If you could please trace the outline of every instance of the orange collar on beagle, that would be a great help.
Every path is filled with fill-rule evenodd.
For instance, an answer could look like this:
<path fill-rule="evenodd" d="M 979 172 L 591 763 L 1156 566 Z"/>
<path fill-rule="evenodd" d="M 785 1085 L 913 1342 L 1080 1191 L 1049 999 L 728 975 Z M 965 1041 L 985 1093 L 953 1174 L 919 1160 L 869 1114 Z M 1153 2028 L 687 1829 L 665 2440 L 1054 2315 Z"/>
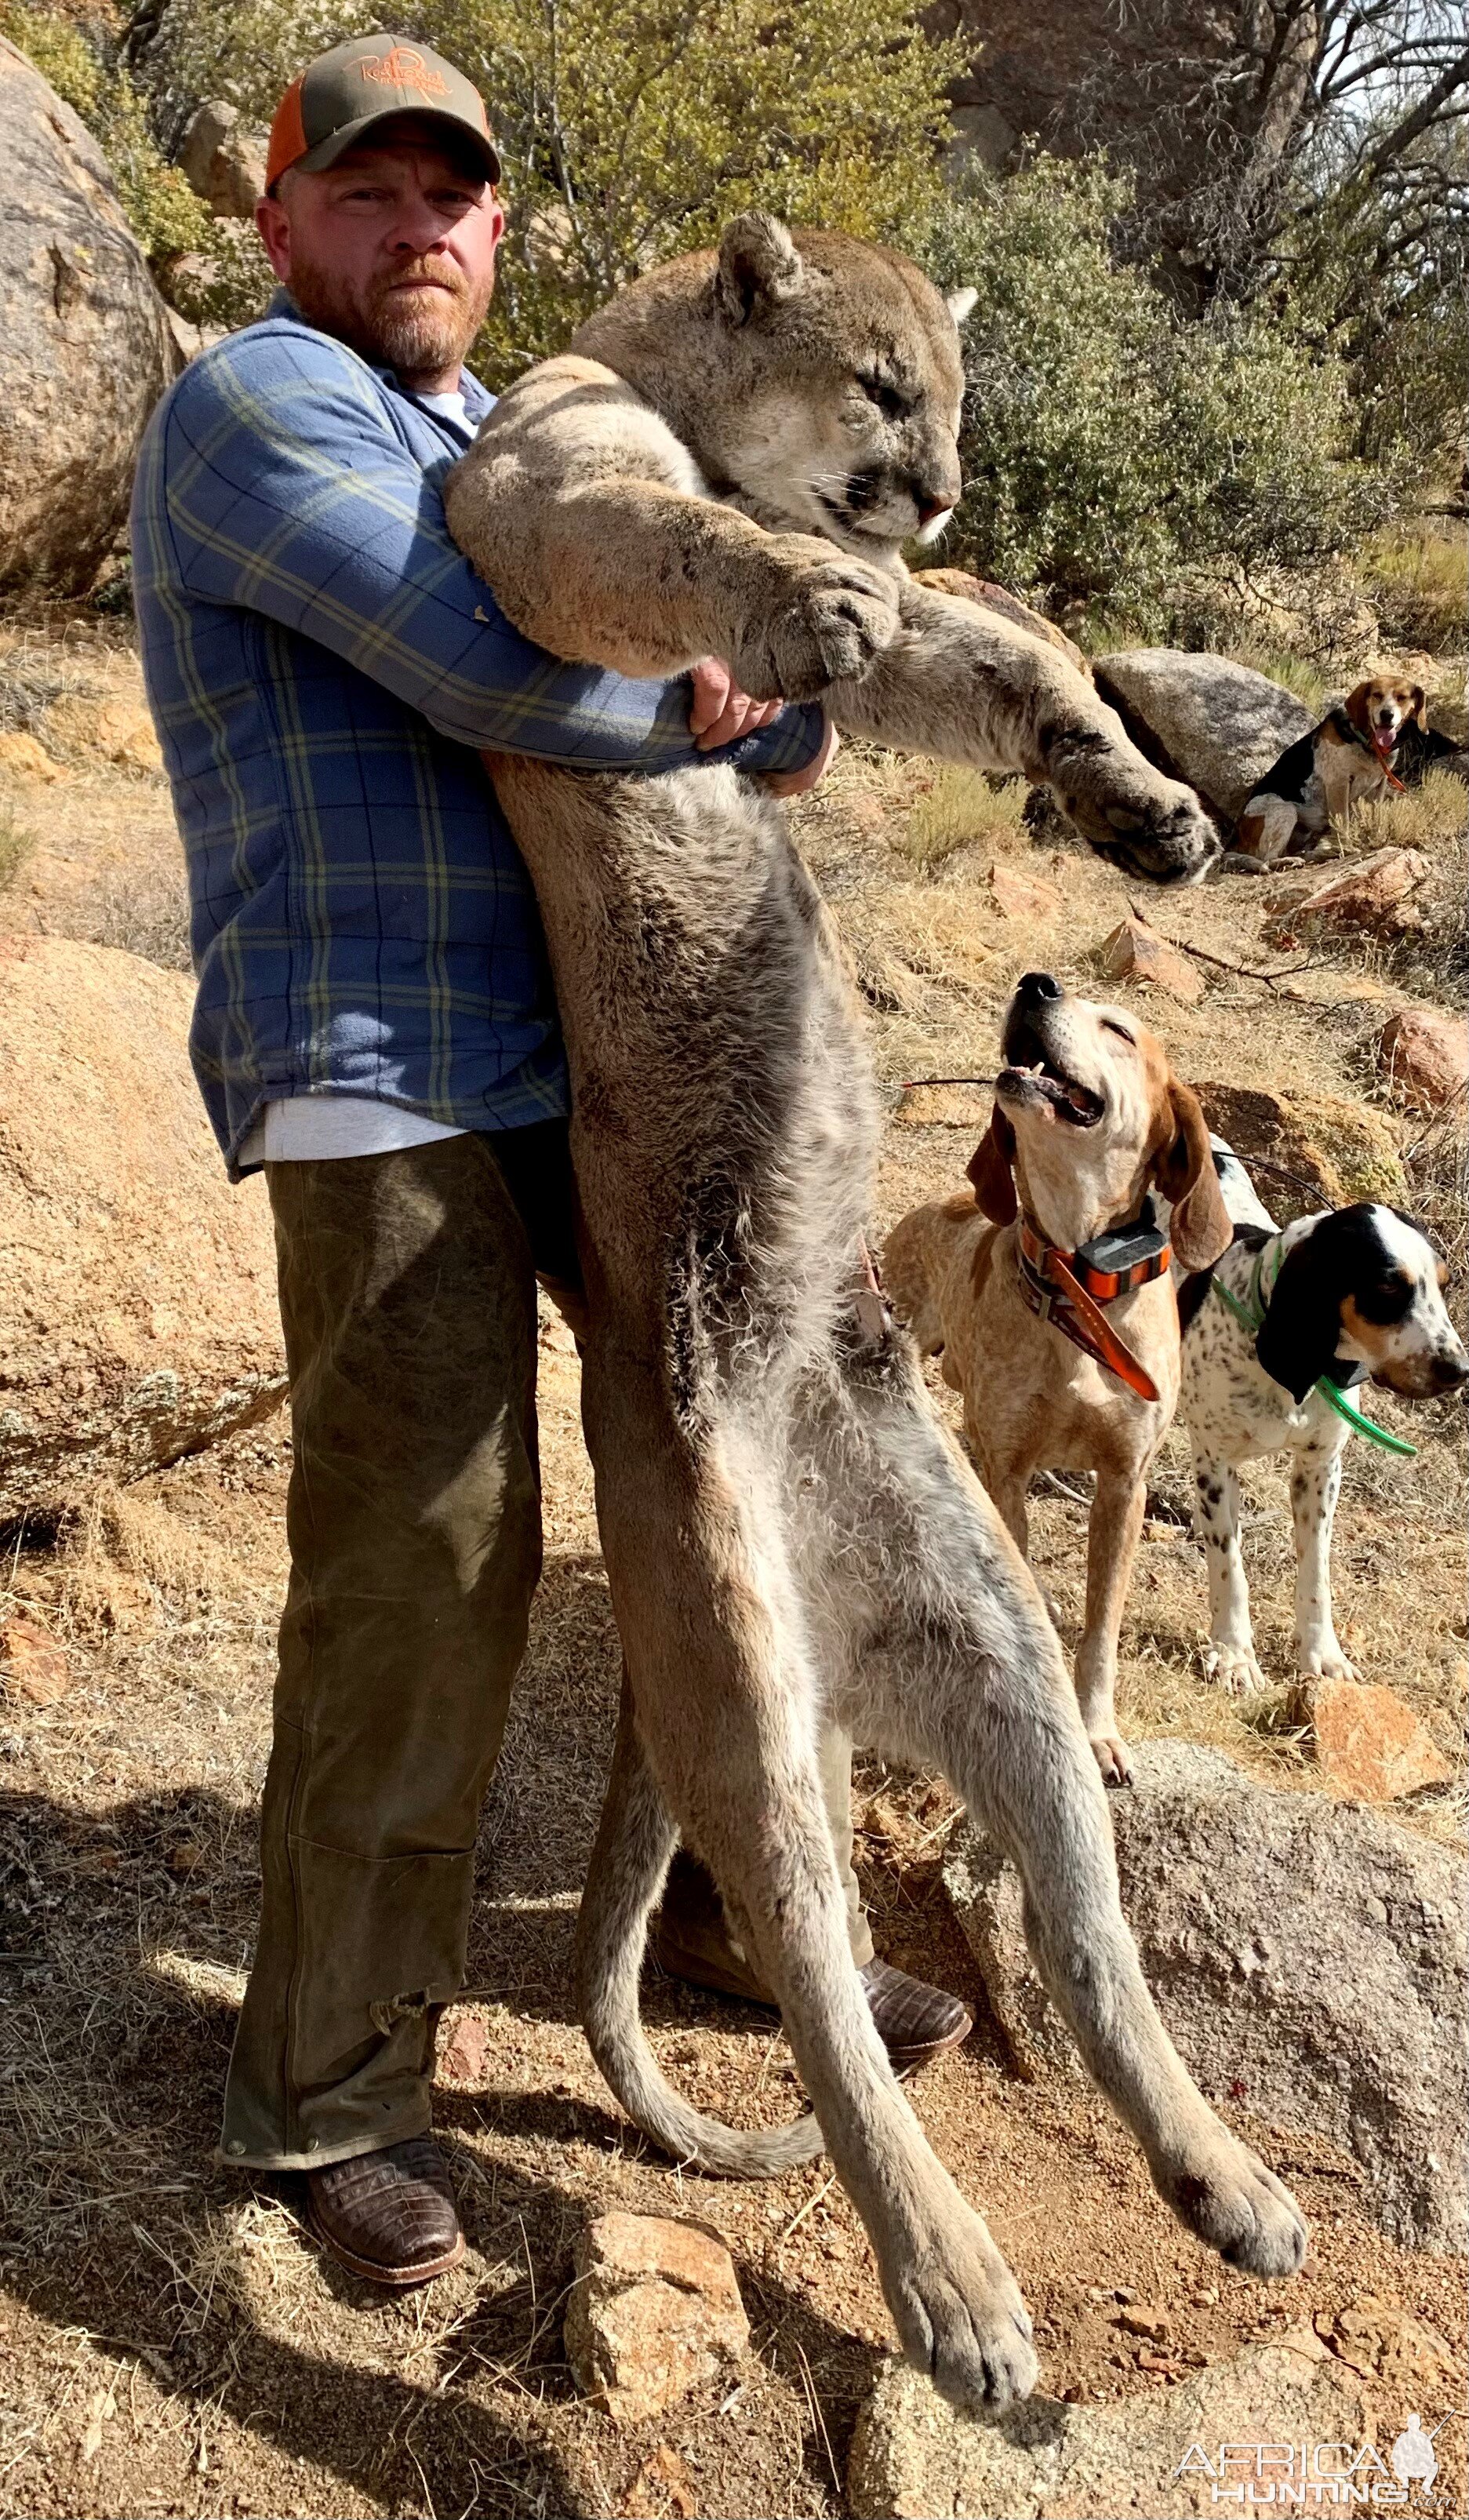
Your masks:
<path fill-rule="evenodd" d="M 1017 1256 L 1022 1292 L 1029 1308 L 1114 1374 L 1145 1401 L 1156 1402 L 1160 1395 L 1151 1375 L 1107 1321 L 1102 1307 L 1121 1295 L 1166 1275 L 1172 1262 L 1172 1249 L 1148 1202 L 1135 1225 L 1114 1229 L 1070 1252 L 1047 1240 L 1028 1213 L 1022 1210 L 1018 1222 Z"/>

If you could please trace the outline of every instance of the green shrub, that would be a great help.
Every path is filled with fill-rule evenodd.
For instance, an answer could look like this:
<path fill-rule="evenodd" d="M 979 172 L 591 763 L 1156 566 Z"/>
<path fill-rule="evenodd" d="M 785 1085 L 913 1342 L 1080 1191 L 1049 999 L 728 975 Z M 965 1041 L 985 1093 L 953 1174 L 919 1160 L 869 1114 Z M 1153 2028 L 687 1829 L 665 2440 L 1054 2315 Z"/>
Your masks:
<path fill-rule="evenodd" d="M 1346 383 L 1338 366 L 1308 354 L 1285 325 L 1223 306 L 1201 323 L 1180 320 L 1141 269 L 1114 261 L 1108 235 L 1130 201 L 1129 186 L 1096 159 L 1069 165 L 1042 157 L 1010 179 L 979 178 L 910 232 L 942 286 L 975 285 L 981 297 L 965 331 L 966 394 L 961 451 L 966 489 L 946 553 L 1052 606 L 1099 602 L 1157 627 L 1183 582 L 1215 569 L 1244 582 L 1264 571 L 1319 567 L 1389 512 L 1393 492 L 1379 471 L 1345 458 Z"/>

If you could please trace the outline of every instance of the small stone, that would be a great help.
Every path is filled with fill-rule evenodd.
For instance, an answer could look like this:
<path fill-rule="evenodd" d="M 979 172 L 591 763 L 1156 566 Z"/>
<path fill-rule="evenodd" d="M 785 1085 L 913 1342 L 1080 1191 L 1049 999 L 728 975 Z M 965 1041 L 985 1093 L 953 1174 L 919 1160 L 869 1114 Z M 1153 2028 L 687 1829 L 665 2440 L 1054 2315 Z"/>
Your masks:
<path fill-rule="evenodd" d="M 573 2250 L 575 2277 L 564 2320 L 565 2349 L 579 2388 L 621 2425 L 635 2424 L 662 2411 L 737 2361 L 748 2346 L 749 2330 L 730 2252 L 714 2234 L 696 2224 L 613 2211 L 584 2228 Z"/>
<path fill-rule="evenodd" d="M 1203 977 L 1184 954 L 1139 920 L 1125 920 L 1105 938 L 1101 951 L 1105 973 L 1113 980 L 1131 979 L 1156 986 L 1182 1003 L 1197 1004 L 1204 995 Z"/>
<path fill-rule="evenodd" d="M 1128 2307 L 1117 2314 L 1114 2323 L 1129 2333 L 1157 2342 L 1167 2338 L 1169 2322 L 1161 2312 L 1140 2307 Z"/>
<path fill-rule="evenodd" d="M 1394 1098 L 1425 1112 L 1439 1109 L 1463 1097 L 1469 1085 L 1469 1027 L 1463 1018 L 1427 1008 L 1409 1008 L 1392 1015 L 1376 1039 L 1377 1062 L 1387 1075 Z"/>
<path fill-rule="evenodd" d="M 204 1861 L 203 1852 L 198 1844 L 188 1839 L 177 1843 L 171 1848 L 166 1859 L 169 1871 L 178 1877 L 185 1877 L 195 1872 Z"/>
<path fill-rule="evenodd" d="M 1363 2295 L 1335 2315 L 1319 2313 L 1313 2324 L 1336 2356 L 1363 2377 L 1381 2380 L 1408 2401 L 1447 2399 L 1461 2386 L 1456 2373 L 1452 2347 L 1427 2321 L 1376 2295 Z"/>
<path fill-rule="evenodd" d="M 468 2088 L 482 2088 L 487 2076 L 489 2046 L 488 2028 L 480 2015 L 469 2010 L 456 2010 L 447 2036 L 441 2040 L 437 2052 L 436 2079 L 448 2085 Z"/>
<path fill-rule="evenodd" d="M 1366 1802 L 1384 1802 L 1449 1779 L 1452 1769 L 1414 1711 L 1385 1687 L 1339 1680 L 1316 1680 L 1296 1691 L 1295 1708 L 1313 1727 L 1315 1762 L 1335 1788 L 1344 1795 Z"/>
<path fill-rule="evenodd" d="M 54 1637 L 30 1621 L 12 1618 L 0 1632 L 0 1675 L 15 1693 L 39 1707 L 51 1706 L 67 1696 L 72 1681 L 66 1651 Z"/>
<path fill-rule="evenodd" d="M 1061 907 L 1062 895 L 1056 887 L 1026 875 L 997 860 L 989 867 L 987 879 L 996 908 L 1005 917 L 1044 918 L 1054 915 Z"/>

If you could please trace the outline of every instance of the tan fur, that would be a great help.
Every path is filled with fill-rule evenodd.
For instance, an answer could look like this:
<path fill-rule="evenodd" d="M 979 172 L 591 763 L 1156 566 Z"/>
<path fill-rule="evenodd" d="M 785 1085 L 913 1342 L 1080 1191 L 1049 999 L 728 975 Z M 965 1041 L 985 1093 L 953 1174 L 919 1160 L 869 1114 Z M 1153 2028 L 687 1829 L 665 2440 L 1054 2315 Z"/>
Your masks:
<path fill-rule="evenodd" d="M 919 1207 L 896 1226 L 882 1255 L 886 1290 L 924 1354 L 942 1353 L 943 1378 L 963 1397 L 965 1437 L 1020 1551 L 1028 1549 L 1027 1487 L 1037 1468 L 1091 1470 L 1097 1477 L 1090 1523 L 1086 1618 L 1075 1665 L 1078 1698 L 1103 1779 L 1123 1783 L 1130 1773 L 1114 1708 L 1118 1634 L 1144 1508 L 1146 1472 L 1175 1414 L 1180 1372 L 1179 1317 L 1172 1280 L 1167 1275 L 1109 1303 L 1108 1320 L 1158 1388 L 1157 1402 L 1144 1400 L 1028 1308 L 1019 1278 L 1017 1206 L 1065 1250 L 1135 1215 L 1149 1184 L 1173 1206 L 1173 1238 L 1185 1268 L 1211 1265 L 1230 1236 L 1198 1100 L 1173 1076 L 1163 1045 L 1124 1011 L 1058 996 L 1046 1003 L 1044 1029 L 1069 1073 L 1104 1095 L 1103 1116 L 1083 1136 L 1031 1092 L 1002 1076 L 993 1122 L 970 1169 L 977 1192 Z"/>
<path fill-rule="evenodd" d="M 824 2140 L 870 2234 L 904 2349 L 957 2403 L 998 2408 L 1032 2385 L 1036 2367 L 1020 2293 L 986 2227 L 940 2168 L 893 2076 L 853 1965 L 815 1751 L 826 1721 L 898 1757 L 940 1765 L 1020 1866 L 1036 1963 L 1176 2213 L 1233 2262 L 1275 2273 L 1299 2265 L 1305 2230 L 1286 2191 L 1206 2108 L 1160 2027 L 1120 1911 L 1104 1798 L 1053 1632 L 1013 1544 L 932 1415 L 911 1345 L 867 1298 L 863 1241 L 873 1199 L 879 1108 L 857 1008 L 820 900 L 768 791 L 719 762 L 655 778 L 580 774 L 515 756 L 492 767 L 540 901 L 567 1047 L 586 1309 L 582 1406 L 626 1677 L 617 1749 L 578 1926 L 578 1986 L 591 2046 L 629 2113 L 675 2156 L 745 2175 L 786 2167 Z M 827 691 L 843 719 L 1085 787 L 1105 832 L 1165 872 L 1202 866 L 1196 807 L 1133 757 L 1116 722 L 1053 648 L 905 579 L 895 546 L 956 482 L 958 343 L 941 297 L 896 254 L 740 218 L 713 253 L 648 276 L 504 398 L 446 493 L 451 524 L 523 631 L 564 654 L 664 673 L 714 651 L 757 693 Z M 668 2086 L 640 2023 L 637 1994 L 647 1921 L 679 1832 L 705 1858 L 759 1972 L 776 1991 L 818 2125 L 741 2136 L 698 2114 Z M 824 536 L 817 499 L 862 465 L 862 495 Z M 879 410 L 858 372 L 901 385 L 903 413 Z"/>
<path fill-rule="evenodd" d="M 900 548 L 952 504 L 960 490 L 957 437 L 963 380 L 955 329 L 938 294 L 904 258 L 876 246 L 747 216 L 732 223 L 719 251 L 691 254 L 647 275 L 580 328 L 568 354 L 531 372 L 504 396 L 446 488 L 448 521 L 516 625 L 555 653 L 646 675 L 674 673 L 712 650 L 755 697 L 824 698 L 840 727 L 879 742 L 1047 784 L 1091 843 L 1148 877 L 1196 879 L 1216 858 L 1217 840 L 1195 795 L 1146 763 L 1047 623 L 1016 621 L 1013 602 L 976 604 L 908 575 Z"/>

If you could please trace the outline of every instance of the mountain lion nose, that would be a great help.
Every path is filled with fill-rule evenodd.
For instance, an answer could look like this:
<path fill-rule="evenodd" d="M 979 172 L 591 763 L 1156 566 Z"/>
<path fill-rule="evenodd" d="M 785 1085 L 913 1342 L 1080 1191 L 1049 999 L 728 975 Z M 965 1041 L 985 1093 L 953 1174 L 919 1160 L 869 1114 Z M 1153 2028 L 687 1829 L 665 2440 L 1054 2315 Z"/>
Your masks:
<path fill-rule="evenodd" d="M 947 512 L 953 502 L 940 495 L 931 492 L 919 491 L 914 493 L 920 526 L 925 526 Z"/>

